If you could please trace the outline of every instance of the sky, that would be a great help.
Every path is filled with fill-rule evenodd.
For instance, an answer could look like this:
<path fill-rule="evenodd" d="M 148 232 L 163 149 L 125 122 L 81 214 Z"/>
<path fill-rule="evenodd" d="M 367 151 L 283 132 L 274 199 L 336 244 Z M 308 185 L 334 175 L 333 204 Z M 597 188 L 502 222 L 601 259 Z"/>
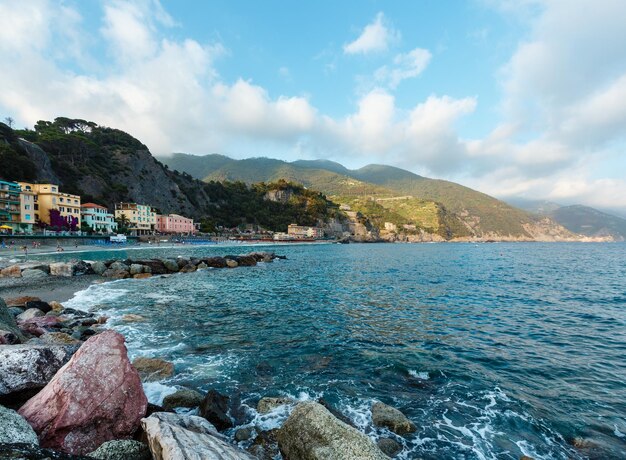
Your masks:
<path fill-rule="evenodd" d="M 217 153 L 237 158 L 260 156 L 284 159 L 330 159 L 356 169 L 370 163 L 395 165 L 429 177 L 449 179 L 504 199 L 515 197 L 549 200 L 564 204 L 578 203 L 626 212 L 626 0 L 503 0 L 311 1 L 307 2 L 219 0 L 206 1 L 142 0 L 0 0 L 0 118 L 13 117 L 16 127 L 32 127 L 37 120 L 61 116 L 84 119 L 126 131 L 145 143 L 156 157 L 181 152 L 199 155 Z"/>

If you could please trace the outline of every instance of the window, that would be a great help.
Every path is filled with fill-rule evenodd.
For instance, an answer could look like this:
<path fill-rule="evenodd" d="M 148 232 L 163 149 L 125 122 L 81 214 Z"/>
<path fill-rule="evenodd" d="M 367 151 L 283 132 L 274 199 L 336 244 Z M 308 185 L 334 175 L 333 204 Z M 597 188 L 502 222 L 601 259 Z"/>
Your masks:
<path fill-rule="evenodd" d="M 57 187 L 52 187 L 51 191 L 53 192 L 57 192 Z M 47 190 L 47 187 L 46 188 Z"/>
<path fill-rule="evenodd" d="M 25 220 L 31 220 L 31 215 L 29 214 L 25 214 Z"/>
<path fill-rule="evenodd" d="M 30 210 L 31 209 L 31 205 L 27 204 L 24 206 L 26 210 Z"/>

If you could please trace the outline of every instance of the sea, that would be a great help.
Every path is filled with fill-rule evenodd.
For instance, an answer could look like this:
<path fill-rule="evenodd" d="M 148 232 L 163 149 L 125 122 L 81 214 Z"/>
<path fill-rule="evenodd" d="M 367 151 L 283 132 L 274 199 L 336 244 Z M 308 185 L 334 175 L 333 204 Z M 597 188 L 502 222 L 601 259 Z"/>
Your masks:
<path fill-rule="evenodd" d="M 208 269 L 192 273 L 95 284 L 75 295 L 65 306 L 96 311 L 111 318 L 107 324 L 126 336 L 130 357 L 158 357 L 175 363 L 175 377 L 145 385 L 149 399 L 155 404 L 180 387 L 217 390 L 240 401 L 246 411 L 245 423 L 269 430 L 282 424 L 290 410 L 284 407 L 264 415 L 255 412 L 256 403 L 262 396 L 288 396 L 300 400 L 326 399 L 371 438 L 392 437 L 404 446 L 400 459 L 546 459 L 626 459 L 626 244 L 578 243 L 461 243 L 457 244 L 293 244 L 268 246 L 214 245 L 81 253 L 83 259 L 211 256 L 246 253 L 255 250 L 274 251 L 288 259 L 233 269 Z M 417 432 L 403 438 L 373 426 L 370 408 L 378 400 L 400 409 L 418 427 Z M 126 314 L 142 315 L 144 321 L 126 323 L 122 318 Z M 77 256 L 58 254 L 57 261 Z"/>

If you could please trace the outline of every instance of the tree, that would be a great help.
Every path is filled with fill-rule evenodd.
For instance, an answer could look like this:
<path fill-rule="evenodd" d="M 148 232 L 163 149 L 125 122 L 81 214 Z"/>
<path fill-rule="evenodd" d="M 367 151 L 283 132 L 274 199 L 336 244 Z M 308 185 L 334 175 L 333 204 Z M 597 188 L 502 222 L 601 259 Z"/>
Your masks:
<path fill-rule="evenodd" d="M 14 123 L 14 119 L 13 118 L 9 116 L 4 119 L 5 124 L 6 124 L 11 128 L 12 128 Z"/>
<path fill-rule="evenodd" d="M 127 217 L 123 214 L 121 214 L 120 217 L 115 218 L 115 222 L 117 223 L 118 227 L 118 233 L 127 234 L 129 233 L 129 228 L 131 223 Z"/>

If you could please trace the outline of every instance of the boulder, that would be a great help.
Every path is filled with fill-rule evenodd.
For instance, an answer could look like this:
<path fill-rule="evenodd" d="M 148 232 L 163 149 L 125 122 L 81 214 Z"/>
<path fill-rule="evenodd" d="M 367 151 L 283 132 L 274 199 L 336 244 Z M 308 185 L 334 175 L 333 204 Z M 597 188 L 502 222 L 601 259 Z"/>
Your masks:
<path fill-rule="evenodd" d="M 17 335 L 13 332 L 0 329 L 0 345 L 8 345 L 19 344 L 20 340 Z"/>
<path fill-rule="evenodd" d="M 132 364 L 134 368 L 138 371 L 142 381 L 148 382 L 152 381 L 156 381 L 168 378 L 174 376 L 174 365 L 170 362 L 156 358 L 139 357 L 134 360 Z"/>
<path fill-rule="evenodd" d="M 398 410 L 381 402 L 375 402 L 372 406 L 372 418 L 374 426 L 386 428 L 395 433 L 401 435 L 411 433 L 416 431 L 415 425 L 403 414 Z"/>
<path fill-rule="evenodd" d="M 152 274 L 150 273 L 140 273 L 133 275 L 133 278 L 136 279 L 144 279 L 152 277 Z"/>
<path fill-rule="evenodd" d="M 149 267 L 150 272 L 154 275 L 158 275 L 167 274 L 168 271 L 163 262 L 157 259 L 150 260 L 142 260 L 140 263 L 145 267 Z"/>
<path fill-rule="evenodd" d="M 239 265 L 237 261 L 233 259 L 225 259 L 226 263 L 226 266 L 229 268 L 235 268 Z"/>
<path fill-rule="evenodd" d="M 0 297 L 0 330 L 4 331 L 9 334 L 11 334 L 16 337 L 19 342 L 24 341 L 25 339 L 22 333 L 17 324 L 14 316 L 8 309 L 3 299 Z"/>
<path fill-rule="evenodd" d="M 129 271 L 112 269 L 110 268 L 103 272 L 101 276 L 114 279 L 125 279 L 130 277 Z"/>
<path fill-rule="evenodd" d="M 87 340 L 64 367 L 60 369 L 48 384 L 19 410 L 38 434 L 42 446 L 56 448 L 72 454 L 82 454 L 91 452 L 105 442 L 111 440 L 128 438 L 134 433 L 146 412 L 147 402 L 138 373 L 132 366 L 128 358 L 123 336 L 115 331 L 107 330 Z"/>
<path fill-rule="evenodd" d="M 257 407 L 257 411 L 261 414 L 265 414 L 272 411 L 276 408 L 285 405 L 289 405 L 297 403 L 294 399 L 287 397 L 264 397 L 259 400 Z"/>
<path fill-rule="evenodd" d="M 13 265 L 0 270 L 0 276 L 5 277 L 21 277 L 21 269 L 19 265 Z"/>
<path fill-rule="evenodd" d="M 227 265 L 226 260 L 222 257 L 213 257 L 209 258 L 203 259 L 203 261 L 208 267 L 217 268 L 225 268 Z"/>
<path fill-rule="evenodd" d="M 50 449 L 42 448 L 34 444 L 18 443 L 14 444 L 0 444 L 0 458 L 4 459 L 25 460 L 93 460 L 92 458 L 88 457 L 72 455 Z"/>
<path fill-rule="evenodd" d="M 94 274 L 95 272 L 92 267 L 91 264 L 81 260 L 75 263 L 73 268 L 75 276 Z"/>
<path fill-rule="evenodd" d="M 149 448 L 147 445 L 141 442 L 133 440 L 115 440 L 105 442 L 96 450 L 89 454 L 89 457 L 91 457 L 103 460 L 151 460 L 152 458 Z"/>
<path fill-rule="evenodd" d="M 33 318 L 40 317 L 44 316 L 44 312 L 36 308 L 30 308 L 19 314 L 16 318 L 17 321 L 20 322 L 29 320 Z"/>
<path fill-rule="evenodd" d="M 136 314 L 126 314 L 121 317 L 121 321 L 128 322 L 142 322 L 146 320 L 143 316 Z"/>
<path fill-rule="evenodd" d="M 45 345 L 36 344 L 25 344 L 21 345 L 9 345 L 0 347 L 0 395 L 6 395 L 27 389 L 40 388 L 44 387 L 64 364 L 66 364 L 79 347 L 73 346 Z"/>
<path fill-rule="evenodd" d="M 22 321 L 18 321 L 18 326 L 21 331 L 34 335 L 38 337 L 46 333 L 51 331 L 53 328 L 58 327 L 62 320 L 55 316 L 43 316 L 41 317 L 35 317 Z"/>
<path fill-rule="evenodd" d="M 129 271 L 130 269 L 129 265 L 119 261 L 117 261 L 110 264 L 109 268 L 110 270 L 123 271 Z"/>
<path fill-rule="evenodd" d="M 18 413 L 10 409 L 0 406 L 0 443 L 28 443 L 38 445 L 39 441 L 35 432 L 25 419 L 21 417 Z"/>
<path fill-rule="evenodd" d="M 208 268 L 208 265 L 206 263 L 202 262 L 200 262 L 197 266 L 197 270 L 203 270 Z"/>
<path fill-rule="evenodd" d="M 255 438 L 248 451 L 254 455 L 259 459 L 264 460 L 272 460 L 278 457 L 280 453 L 278 446 L 277 435 L 278 429 L 261 431 Z"/>
<path fill-rule="evenodd" d="M 48 277 L 48 275 L 45 271 L 38 269 L 25 269 L 21 274 L 23 278 L 30 279 L 39 279 Z"/>
<path fill-rule="evenodd" d="M 40 340 L 45 343 L 55 345 L 79 345 L 82 343 L 78 340 L 66 333 L 60 332 L 47 332 L 39 337 Z"/>
<path fill-rule="evenodd" d="M 191 263 L 186 265 L 182 268 L 180 270 L 181 273 L 188 273 L 195 272 L 197 269 L 197 267 Z"/>
<path fill-rule="evenodd" d="M 28 296 L 23 296 L 19 297 L 11 298 L 6 299 L 6 305 L 10 307 L 20 307 L 24 308 L 26 307 L 26 303 L 30 301 L 38 301 L 42 300 L 38 297 Z"/>
<path fill-rule="evenodd" d="M 317 402 L 326 408 L 330 413 L 341 421 L 355 428 L 357 428 L 353 421 L 339 411 L 327 401 L 323 398 L 319 398 Z"/>
<path fill-rule="evenodd" d="M 143 266 L 139 264 L 131 264 L 129 270 L 130 274 L 133 275 L 141 274 L 143 271 Z"/>
<path fill-rule="evenodd" d="M 179 269 L 181 269 L 190 263 L 188 260 L 181 257 L 178 257 L 176 261 Z"/>
<path fill-rule="evenodd" d="M 59 262 L 50 264 L 50 276 L 59 276 L 70 277 L 74 275 L 74 267 L 72 263 Z"/>
<path fill-rule="evenodd" d="M 334 417 L 327 409 L 315 402 L 305 402 L 297 405 L 282 427 L 278 430 L 277 437 L 280 450 L 284 458 L 304 460 L 347 460 L 351 459 L 370 460 L 387 460 L 387 456 L 379 449 L 369 437 Z"/>
<path fill-rule="evenodd" d="M 255 428 L 251 426 L 247 427 L 246 427 L 238 429 L 237 430 L 234 435 L 235 440 L 238 442 L 246 441 L 252 438 L 252 437 L 255 433 Z"/>
<path fill-rule="evenodd" d="M 44 313 L 48 313 L 48 312 L 52 311 L 52 307 L 49 303 L 39 300 L 30 300 L 25 303 L 25 307 L 26 309 L 30 309 L 35 308 L 40 310 Z"/>
<path fill-rule="evenodd" d="M 162 262 L 167 271 L 172 272 L 177 272 L 179 271 L 179 267 L 176 260 L 170 259 L 166 259 L 162 261 Z"/>
<path fill-rule="evenodd" d="M 236 260 L 237 261 L 239 266 L 253 266 L 257 265 L 257 261 L 255 257 L 250 255 L 241 255 L 243 256 L 238 256 Z"/>
<path fill-rule="evenodd" d="M 19 307 L 8 307 L 8 310 L 13 316 L 15 318 L 20 314 L 24 312 L 24 309 Z"/>
<path fill-rule="evenodd" d="M 209 422 L 201 417 L 161 412 L 157 412 L 141 421 L 150 449 L 155 460 L 177 460 L 181 459 L 206 460 L 255 460 L 250 454 L 228 443 Z"/>
<path fill-rule="evenodd" d="M 200 404 L 199 414 L 210 422 L 221 431 L 233 427 L 232 419 L 228 415 L 228 406 L 229 400 L 228 396 L 223 395 L 215 390 L 211 389 Z"/>
<path fill-rule="evenodd" d="M 94 262 L 91 264 L 91 268 L 95 274 L 102 275 L 107 269 L 107 268 L 106 264 L 100 261 L 96 261 L 98 262 Z"/>
<path fill-rule="evenodd" d="M 162 404 L 165 410 L 171 410 L 178 407 L 191 408 L 199 407 L 205 397 L 202 394 L 194 390 L 188 389 L 177 390 L 176 392 L 165 397 Z"/>
<path fill-rule="evenodd" d="M 402 449 L 402 445 L 394 439 L 388 438 L 382 438 L 377 441 L 377 445 L 383 453 L 384 453 L 389 457 L 393 458 L 399 453 L 400 453 Z"/>

